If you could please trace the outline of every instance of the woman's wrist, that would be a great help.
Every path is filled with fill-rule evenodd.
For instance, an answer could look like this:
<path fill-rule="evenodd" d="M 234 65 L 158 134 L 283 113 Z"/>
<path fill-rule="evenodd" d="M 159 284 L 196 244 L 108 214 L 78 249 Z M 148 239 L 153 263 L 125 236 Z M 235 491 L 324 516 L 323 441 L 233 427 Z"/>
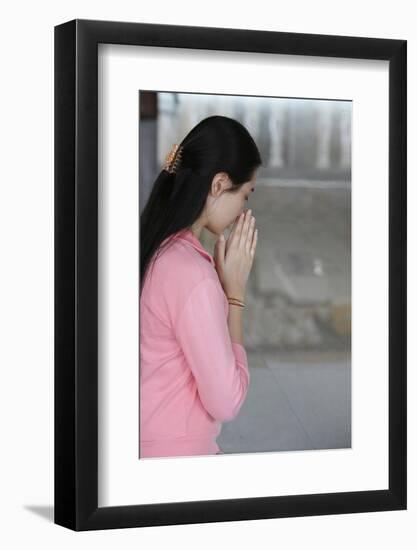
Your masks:
<path fill-rule="evenodd" d="M 228 300 L 229 305 L 228 312 L 228 324 L 229 332 L 231 337 L 231 341 L 243 345 L 243 319 L 245 308 L 244 306 L 233 304 L 231 300 Z"/>
<path fill-rule="evenodd" d="M 228 302 L 230 307 L 231 306 L 236 306 L 234 307 L 242 309 L 246 306 L 245 305 L 244 303 L 238 303 L 230 300 Z"/>
<path fill-rule="evenodd" d="M 226 291 L 226 295 L 228 299 L 234 299 L 238 301 L 243 302 L 245 301 L 245 292 L 240 290 L 240 291 L 234 290 L 236 291 L 231 290 L 230 291 Z"/>
<path fill-rule="evenodd" d="M 235 296 L 229 296 L 231 295 L 227 296 L 227 297 L 229 305 L 235 306 L 237 307 L 244 308 L 245 306 L 244 296 L 243 298 L 239 298 Z"/>

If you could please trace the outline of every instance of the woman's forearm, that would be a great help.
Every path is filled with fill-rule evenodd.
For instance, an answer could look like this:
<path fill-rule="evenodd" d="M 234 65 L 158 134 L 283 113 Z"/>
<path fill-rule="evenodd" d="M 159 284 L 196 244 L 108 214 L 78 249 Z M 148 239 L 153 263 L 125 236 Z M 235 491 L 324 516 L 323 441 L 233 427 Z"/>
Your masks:
<path fill-rule="evenodd" d="M 239 306 L 235 305 L 229 303 L 229 309 L 228 322 L 229 332 L 231 337 L 231 341 L 243 345 L 243 317 L 244 307 Z"/>

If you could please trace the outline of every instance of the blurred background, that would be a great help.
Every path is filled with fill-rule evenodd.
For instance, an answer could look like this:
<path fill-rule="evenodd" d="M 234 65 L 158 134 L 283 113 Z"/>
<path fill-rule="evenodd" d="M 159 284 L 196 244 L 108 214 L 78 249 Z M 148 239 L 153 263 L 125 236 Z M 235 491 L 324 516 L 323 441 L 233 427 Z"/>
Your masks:
<path fill-rule="evenodd" d="M 259 234 L 256 254 L 247 289 L 244 322 L 244 345 L 248 356 L 251 379 L 249 392 L 237 418 L 224 424 L 217 442 L 224 453 L 260 452 L 344 448 L 351 446 L 351 101 L 295 98 L 278 98 L 139 91 L 139 207 L 141 211 L 172 144 L 179 142 L 201 119 L 216 114 L 235 118 L 247 128 L 260 149 L 263 162 L 257 173 L 256 192 L 251 194 L 247 207 L 252 208 Z M 214 236 L 204 229 L 200 241 L 213 254 Z"/>

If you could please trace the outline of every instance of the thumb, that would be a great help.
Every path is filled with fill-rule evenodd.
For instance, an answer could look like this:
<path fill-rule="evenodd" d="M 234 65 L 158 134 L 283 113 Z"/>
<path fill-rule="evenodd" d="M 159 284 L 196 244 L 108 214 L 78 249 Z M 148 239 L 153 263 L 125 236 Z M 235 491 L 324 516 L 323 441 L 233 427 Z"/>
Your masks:
<path fill-rule="evenodd" d="M 224 233 L 222 233 L 216 243 L 217 253 L 217 260 L 219 264 L 219 265 L 223 265 L 224 261 L 225 253 L 225 238 L 223 234 Z"/>

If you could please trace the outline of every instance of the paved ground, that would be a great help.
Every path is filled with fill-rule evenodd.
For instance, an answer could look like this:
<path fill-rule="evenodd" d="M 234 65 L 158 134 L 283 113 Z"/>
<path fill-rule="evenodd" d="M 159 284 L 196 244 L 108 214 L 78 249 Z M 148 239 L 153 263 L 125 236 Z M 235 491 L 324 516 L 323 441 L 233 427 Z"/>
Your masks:
<path fill-rule="evenodd" d="M 347 448 L 351 447 L 351 379 L 350 358 L 343 354 L 329 354 L 312 357 L 308 356 L 257 356 L 248 353 L 251 376 L 251 382 L 249 392 L 237 418 L 230 422 L 223 424 L 222 431 L 216 441 L 224 453 L 234 453 Z"/>

